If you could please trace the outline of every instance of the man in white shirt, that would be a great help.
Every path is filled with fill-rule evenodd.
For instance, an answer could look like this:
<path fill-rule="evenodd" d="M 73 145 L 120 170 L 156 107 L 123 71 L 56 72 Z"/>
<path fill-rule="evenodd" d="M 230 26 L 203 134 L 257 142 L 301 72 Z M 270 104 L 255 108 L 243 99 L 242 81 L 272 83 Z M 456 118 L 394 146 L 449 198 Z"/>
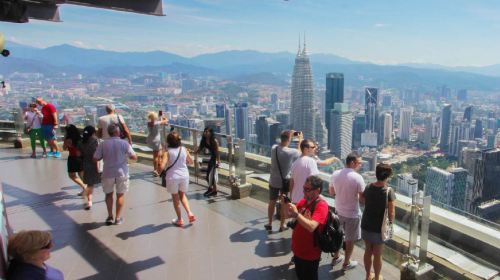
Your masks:
<path fill-rule="evenodd" d="M 357 261 L 351 261 L 350 258 L 352 254 L 354 246 L 354 242 L 361 238 L 360 221 L 361 213 L 359 205 L 359 200 L 362 196 L 365 187 L 365 183 L 361 175 L 357 172 L 361 166 L 361 157 L 357 152 L 351 152 L 346 159 L 346 167 L 340 170 L 336 170 L 331 177 L 331 182 L 329 188 L 329 193 L 335 197 L 335 207 L 345 234 L 345 257 L 342 269 L 347 270 L 353 268 L 357 265 Z M 342 262 L 342 258 L 337 251 L 332 261 L 332 266 Z"/>
<path fill-rule="evenodd" d="M 105 108 L 107 114 L 98 118 L 98 126 L 97 135 L 99 138 L 106 139 L 111 137 L 108 133 L 108 127 L 110 124 L 114 124 L 122 128 L 126 134 L 127 140 L 132 145 L 132 140 L 131 135 L 127 126 L 122 116 L 115 113 L 115 106 L 112 104 L 108 104 Z"/>
<path fill-rule="evenodd" d="M 291 170 L 290 190 L 291 198 L 291 202 L 295 204 L 297 203 L 304 197 L 303 188 L 307 178 L 312 175 L 316 175 L 319 174 L 318 166 L 326 166 L 331 164 L 339 158 L 331 157 L 325 160 L 319 160 L 315 158 L 315 155 L 317 147 L 313 140 L 309 139 L 306 139 L 300 142 L 300 147 L 302 154 L 300 158 L 295 161 L 292 165 Z"/>
<path fill-rule="evenodd" d="M 126 141 L 119 138 L 120 133 L 118 125 L 110 124 L 107 131 L 111 137 L 106 139 L 100 144 L 98 146 L 93 158 L 96 161 L 103 159 L 104 167 L 103 165 L 102 182 L 103 190 L 106 196 L 105 200 L 108 212 L 108 217 L 105 224 L 110 225 L 114 222 L 119 225 L 123 223 L 123 219 L 121 215 L 124 203 L 124 194 L 128 191 L 129 183 L 128 159 L 137 160 L 137 156 L 133 150 L 130 144 Z M 113 197 L 116 185 L 117 196 L 116 203 L 116 220 L 113 219 Z"/>

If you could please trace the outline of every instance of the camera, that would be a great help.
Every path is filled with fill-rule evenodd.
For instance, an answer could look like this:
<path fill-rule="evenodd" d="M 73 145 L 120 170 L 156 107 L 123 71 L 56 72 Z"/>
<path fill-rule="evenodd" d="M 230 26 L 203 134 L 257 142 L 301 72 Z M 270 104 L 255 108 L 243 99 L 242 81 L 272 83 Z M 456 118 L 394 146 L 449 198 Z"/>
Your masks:
<path fill-rule="evenodd" d="M 285 196 L 283 197 L 284 203 L 291 203 L 291 199 L 287 196 Z"/>
<path fill-rule="evenodd" d="M 295 219 L 287 222 L 287 227 L 291 229 L 294 229 L 297 223 L 297 220 Z"/>
<path fill-rule="evenodd" d="M 161 117 L 162 117 L 163 113 L 162 110 L 159 110 L 158 116 Z"/>
<path fill-rule="evenodd" d="M 299 136 L 299 134 L 303 133 L 300 131 L 295 131 L 293 134 L 293 136 Z"/>

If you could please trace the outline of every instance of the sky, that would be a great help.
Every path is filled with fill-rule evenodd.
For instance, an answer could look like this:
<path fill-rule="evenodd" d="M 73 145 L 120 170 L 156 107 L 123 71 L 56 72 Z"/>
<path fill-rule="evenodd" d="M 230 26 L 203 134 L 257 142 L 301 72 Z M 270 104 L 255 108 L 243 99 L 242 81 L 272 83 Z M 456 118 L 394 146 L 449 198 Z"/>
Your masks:
<path fill-rule="evenodd" d="M 310 53 L 330 53 L 354 60 L 382 64 L 419 63 L 453 66 L 482 66 L 500 63 L 500 0 L 425 0 L 411 1 L 389 0 L 175 0 L 162 1 L 165 15 L 160 17 L 61 4 L 60 13 L 63 22 L 57 23 L 33 20 L 26 24 L 0 23 L 0 30 L 8 41 L 39 47 L 68 44 L 86 48 L 122 51 L 141 51 L 162 50 L 190 57 L 200 54 L 231 50 L 256 50 L 266 52 L 296 52 L 300 34 L 306 34 L 307 46 Z"/>

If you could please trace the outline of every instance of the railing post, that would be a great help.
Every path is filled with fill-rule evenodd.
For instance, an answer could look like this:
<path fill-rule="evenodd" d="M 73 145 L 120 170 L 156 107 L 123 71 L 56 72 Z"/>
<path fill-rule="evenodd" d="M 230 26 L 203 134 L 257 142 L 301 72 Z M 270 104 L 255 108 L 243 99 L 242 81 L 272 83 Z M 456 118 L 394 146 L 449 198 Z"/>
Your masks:
<path fill-rule="evenodd" d="M 17 108 L 12 111 L 12 112 L 14 119 L 14 125 L 16 132 L 15 138 L 14 141 L 14 147 L 17 148 L 22 148 L 22 136 L 24 132 L 24 119 L 23 112 L 22 108 Z"/>
<path fill-rule="evenodd" d="M 406 261 L 401 266 L 401 279 L 417 280 L 418 279 L 430 279 L 433 270 L 433 266 L 427 263 L 427 250 L 430 215 L 430 210 L 431 196 L 423 197 L 423 192 L 420 191 L 413 194 L 412 199 L 411 210 L 408 254 L 405 255 Z M 421 225 L 420 230 L 420 244 L 418 244 L 419 220 Z"/>
<path fill-rule="evenodd" d="M 198 184 L 199 176 L 199 169 L 198 154 L 199 153 L 195 152 L 193 156 L 194 156 L 194 161 L 195 179 L 197 184 Z M 197 151 L 197 137 L 198 131 L 194 130 L 192 133 L 193 141 L 192 139 L 193 150 L 195 151 Z"/>
<path fill-rule="evenodd" d="M 251 185 L 246 183 L 246 164 L 245 160 L 246 147 L 246 143 L 244 139 L 238 139 L 237 143 L 234 147 L 234 155 L 235 161 L 236 173 L 234 177 L 230 178 L 231 191 L 231 195 L 233 199 L 238 199 L 246 197 L 250 195 Z"/>

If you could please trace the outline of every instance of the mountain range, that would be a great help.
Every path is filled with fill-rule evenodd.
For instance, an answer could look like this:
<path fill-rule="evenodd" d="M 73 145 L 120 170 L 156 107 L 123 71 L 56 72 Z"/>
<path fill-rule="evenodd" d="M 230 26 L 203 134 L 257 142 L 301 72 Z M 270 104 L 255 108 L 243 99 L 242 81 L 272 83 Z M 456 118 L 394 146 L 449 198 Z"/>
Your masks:
<path fill-rule="evenodd" d="M 36 48 L 7 41 L 6 46 L 11 52 L 11 56 L 0 60 L 0 74 L 7 75 L 16 72 L 38 72 L 50 75 L 62 72 L 69 73 L 80 73 L 90 75 L 117 76 L 138 73 L 158 72 L 175 73 L 183 72 L 195 76 L 212 76 L 244 82 L 260 82 L 267 84 L 282 85 L 289 82 L 296 54 L 286 52 L 266 53 L 249 50 L 240 51 L 234 50 L 195 56 L 190 58 L 162 51 L 140 52 L 120 52 L 81 48 L 67 44 L 44 48 Z M 325 74 L 329 72 L 344 72 L 346 86 L 417 87 L 415 86 L 432 87 L 444 85 L 454 88 L 464 88 L 474 90 L 500 90 L 500 64 L 483 67 L 448 67 L 439 65 L 423 64 L 381 65 L 352 60 L 331 54 L 311 54 L 310 58 L 316 82 L 324 83 Z"/>

